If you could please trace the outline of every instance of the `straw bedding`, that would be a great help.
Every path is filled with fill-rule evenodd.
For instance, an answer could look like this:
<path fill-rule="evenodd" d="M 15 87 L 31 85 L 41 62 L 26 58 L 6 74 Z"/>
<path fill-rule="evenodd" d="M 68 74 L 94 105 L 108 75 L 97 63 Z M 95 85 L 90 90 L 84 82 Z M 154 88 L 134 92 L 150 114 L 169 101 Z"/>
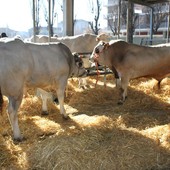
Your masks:
<path fill-rule="evenodd" d="M 1 169 L 12 169 L 57 170 L 63 169 L 64 170 L 100 170 L 166 170 L 170 169 L 170 78 L 164 79 L 161 85 L 161 90 L 157 89 L 155 80 L 151 79 L 140 79 L 132 81 L 128 88 L 128 100 L 121 106 L 117 106 L 118 93 L 115 87 L 113 76 L 107 75 L 107 88 L 103 87 L 103 77 L 101 76 L 95 89 L 95 76 L 87 79 L 90 88 L 82 90 L 78 89 L 78 84 L 77 79 L 73 79 L 69 80 L 68 89 L 68 95 L 65 100 L 65 107 L 70 116 L 70 120 L 63 120 L 59 112 L 58 106 L 50 101 L 48 102 L 49 116 L 41 116 L 41 100 L 35 96 L 35 89 L 29 89 L 27 97 L 23 99 L 22 105 L 19 111 L 19 123 L 25 139 L 22 143 L 13 143 L 11 136 L 11 130 L 5 108 L 0 119 L 0 165 Z M 7 105 L 7 101 L 4 103 Z"/>

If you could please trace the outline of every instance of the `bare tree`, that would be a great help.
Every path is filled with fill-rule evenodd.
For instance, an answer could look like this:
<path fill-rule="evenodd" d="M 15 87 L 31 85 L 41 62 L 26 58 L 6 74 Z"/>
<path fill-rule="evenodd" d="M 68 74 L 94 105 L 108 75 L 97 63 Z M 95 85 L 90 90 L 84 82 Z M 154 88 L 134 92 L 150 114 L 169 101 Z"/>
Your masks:
<path fill-rule="evenodd" d="M 168 15 L 168 12 L 166 10 L 166 3 L 160 3 L 156 4 L 152 6 L 153 12 L 153 33 L 156 34 L 162 23 L 165 22 Z M 144 11 L 147 15 L 146 16 L 146 22 L 148 27 L 149 27 L 150 19 L 150 11 L 151 9 L 147 7 L 146 8 L 145 6 Z"/>
<path fill-rule="evenodd" d="M 55 0 L 52 0 L 51 7 L 51 22 L 49 23 L 51 23 L 49 27 L 51 35 L 52 37 L 54 33 L 53 26 L 57 16 L 57 12 L 55 10 Z M 44 12 L 45 20 L 47 23 L 48 26 L 48 10 L 46 9 L 48 9 L 46 5 L 44 5 Z"/>
<path fill-rule="evenodd" d="M 35 35 L 39 35 L 41 27 L 40 22 L 40 0 L 35 0 Z"/>
<path fill-rule="evenodd" d="M 124 25 L 126 28 L 127 22 L 127 18 L 128 20 L 127 16 L 128 2 L 124 1 L 123 2 L 121 6 L 121 17 L 122 21 L 121 19 L 122 25 Z M 132 26 L 132 30 L 133 34 L 135 30 L 139 25 L 141 23 L 138 22 L 139 18 L 139 15 L 134 12 L 135 5 L 133 5 L 133 15 Z"/>
<path fill-rule="evenodd" d="M 109 15 L 107 15 L 107 19 L 106 17 L 108 23 L 108 27 L 109 27 L 113 34 L 114 35 L 116 35 L 118 31 L 117 28 L 118 30 L 118 5 L 117 4 L 115 5 L 111 8 L 109 8 Z"/>
<path fill-rule="evenodd" d="M 114 21 L 113 22 L 108 18 L 110 17 L 107 17 L 108 25 L 108 26 L 113 34 L 114 35 L 118 34 L 117 33 L 117 21 L 114 20 L 117 18 L 113 19 Z M 113 16 L 112 16 L 113 18 L 115 17 Z"/>
<path fill-rule="evenodd" d="M 99 20 L 101 8 L 101 4 L 99 0 L 96 0 L 96 9 L 93 3 L 93 0 L 91 4 L 92 4 L 91 11 L 92 15 L 94 12 L 94 21 L 89 22 L 90 27 L 94 34 L 98 35 L 100 29 L 99 26 L 100 28 Z"/>
<path fill-rule="evenodd" d="M 107 19 L 108 23 L 108 27 L 109 27 L 113 34 L 113 35 L 117 35 L 118 33 L 120 28 L 119 27 L 119 23 L 117 22 L 120 22 L 118 16 L 119 18 L 119 14 L 120 16 L 121 24 L 122 28 L 126 28 L 127 22 L 127 16 L 128 2 L 126 1 L 120 0 L 122 1 L 118 0 L 117 3 L 116 3 L 111 7 L 109 7 L 109 14 L 106 19 Z M 139 17 L 137 13 L 136 15 L 134 12 L 133 16 L 132 25 L 132 32 L 134 33 L 136 27 L 138 26 L 139 22 L 137 22 Z M 120 11 L 120 15 L 119 13 Z M 134 11 L 134 8 L 133 9 Z"/>
<path fill-rule="evenodd" d="M 121 20 L 123 26 L 124 24 L 126 27 L 127 23 L 127 10 L 128 6 L 127 2 L 123 1 L 121 5 L 121 18 L 122 22 Z"/>

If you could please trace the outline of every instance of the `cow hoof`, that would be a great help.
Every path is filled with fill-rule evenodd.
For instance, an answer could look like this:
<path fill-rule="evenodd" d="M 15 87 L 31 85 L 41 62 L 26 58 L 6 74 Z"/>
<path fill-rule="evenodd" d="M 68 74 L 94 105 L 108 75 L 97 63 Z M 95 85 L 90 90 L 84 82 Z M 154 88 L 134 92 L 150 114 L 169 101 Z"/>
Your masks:
<path fill-rule="evenodd" d="M 71 118 L 67 115 L 62 115 L 63 119 L 66 120 L 70 119 Z"/>
<path fill-rule="evenodd" d="M 119 105 L 123 105 L 123 101 L 118 101 L 117 105 L 118 104 Z"/>
<path fill-rule="evenodd" d="M 85 86 L 80 86 L 79 89 L 85 90 Z"/>
<path fill-rule="evenodd" d="M 42 111 L 41 115 L 43 116 L 47 116 L 49 114 L 48 111 Z"/>
<path fill-rule="evenodd" d="M 58 98 L 55 98 L 53 101 L 54 103 L 59 104 Z"/>
<path fill-rule="evenodd" d="M 16 144 L 26 140 L 26 138 L 25 137 L 21 137 L 15 138 L 14 136 L 13 140 L 14 144 Z"/>
<path fill-rule="evenodd" d="M 16 144 L 23 141 L 22 140 L 21 138 L 20 138 L 13 138 L 13 142 Z"/>

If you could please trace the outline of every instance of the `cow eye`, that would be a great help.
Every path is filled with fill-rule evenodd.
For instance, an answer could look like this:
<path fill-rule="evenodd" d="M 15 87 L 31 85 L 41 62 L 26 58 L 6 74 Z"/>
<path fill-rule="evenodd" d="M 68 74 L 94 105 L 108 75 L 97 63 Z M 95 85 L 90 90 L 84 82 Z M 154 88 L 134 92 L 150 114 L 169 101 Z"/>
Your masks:
<path fill-rule="evenodd" d="M 79 60 L 78 56 L 76 59 L 75 57 L 75 59 L 76 64 Z"/>
<path fill-rule="evenodd" d="M 80 67 L 84 66 L 83 65 L 82 61 L 81 63 L 80 61 L 78 65 L 80 66 L 78 67 Z"/>
<path fill-rule="evenodd" d="M 76 62 L 77 67 L 80 68 L 83 66 L 83 62 Z"/>
<path fill-rule="evenodd" d="M 97 47 L 95 50 L 95 53 L 99 53 L 99 49 Z"/>

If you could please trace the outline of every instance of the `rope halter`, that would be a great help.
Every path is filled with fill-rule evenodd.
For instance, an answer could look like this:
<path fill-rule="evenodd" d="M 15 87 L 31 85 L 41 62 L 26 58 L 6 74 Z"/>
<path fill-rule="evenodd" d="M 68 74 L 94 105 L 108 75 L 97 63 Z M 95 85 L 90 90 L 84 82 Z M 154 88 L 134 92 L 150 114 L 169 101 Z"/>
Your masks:
<path fill-rule="evenodd" d="M 109 44 L 104 42 L 102 42 L 103 49 L 100 51 L 99 50 L 97 47 L 95 48 L 94 59 L 95 64 L 97 72 L 97 76 L 95 86 L 96 87 L 99 77 L 100 73 L 98 68 L 99 64 L 98 66 L 98 60 L 100 56 L 100 55 L 104 50 L 108 48 Z"/>

